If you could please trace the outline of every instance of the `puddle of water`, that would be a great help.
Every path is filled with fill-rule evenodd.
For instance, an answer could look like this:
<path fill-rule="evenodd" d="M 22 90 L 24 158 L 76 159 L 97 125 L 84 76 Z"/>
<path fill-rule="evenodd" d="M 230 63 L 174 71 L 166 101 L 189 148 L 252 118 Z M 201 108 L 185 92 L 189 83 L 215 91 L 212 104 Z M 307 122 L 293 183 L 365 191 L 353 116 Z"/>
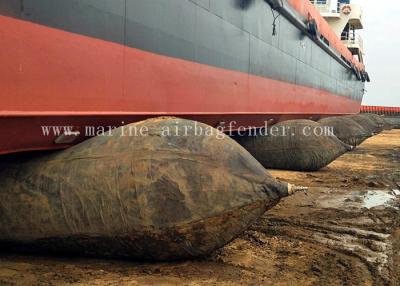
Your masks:
<path fill-rule="evenodd" d="M 387 192 L 377 191 L 368 191 L 368 192 L 364 197 L 364 207 L 368 208 L 369 209 L 380 206 L 390 206 L 390 202 L 396 199 L 396 196 L 392 194 Z"/>
<path fill-rule="evenodd" d="M 393 194 L 396 196 L 400 196 L 400 190 L 398 189 L 393 189 Z"/>
<path fill-rule="evenodd" d="M 336 192 L 334 191 L 321 197 L 318 201 L 318 205 L 323 208 L 334 208 L 343 209 L 351 207 L 352 208 L 367 208 L 369 209 L 381 206 L 392 208 L 397 208 L 395 202 L 396 201 L 400 201 L 400 192 L 396 191 L 379 190 L 369 191 L 364 191 L 342 192 Z"/>

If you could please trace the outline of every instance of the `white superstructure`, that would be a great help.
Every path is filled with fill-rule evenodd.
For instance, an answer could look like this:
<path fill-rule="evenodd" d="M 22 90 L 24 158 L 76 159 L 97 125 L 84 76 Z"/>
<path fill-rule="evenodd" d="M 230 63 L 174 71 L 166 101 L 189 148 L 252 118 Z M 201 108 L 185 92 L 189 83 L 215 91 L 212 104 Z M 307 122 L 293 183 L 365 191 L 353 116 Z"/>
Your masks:
<path fill-rule="evenodd" d="M 353 55 L 357 56 L 360 62 L 363 62 L 364 49 L 362 37 L 357 31 L 363 29 L 363 14 L 361 6 L 353 3 L 349 0 L 310 0 L 319 11 L 345 45 L 349 48 Z"/>

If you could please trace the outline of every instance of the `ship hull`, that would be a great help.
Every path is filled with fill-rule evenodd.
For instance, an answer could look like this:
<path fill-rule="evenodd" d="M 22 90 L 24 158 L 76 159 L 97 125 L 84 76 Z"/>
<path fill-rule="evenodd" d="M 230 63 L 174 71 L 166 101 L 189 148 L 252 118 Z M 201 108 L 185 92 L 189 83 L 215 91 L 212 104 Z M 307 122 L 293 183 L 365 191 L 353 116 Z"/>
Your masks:
<path fill-rule="evenodd" d="M 0 140 L 0 154 L 31 150 L 41 150 L 65 148 L 87 138 L 85 128 L 117 126 L 156 116 L 177 116 L 200 121 L 216 127 L 224 126 L 235 130 L 241 126 L 263 127 L 265 123 L 297 118 L 318 118 L 327 116 L 358 113 L 362 98 L 364 85 L 353 73 L 338 62 L 283 17 L 278 18 L 278 35 L 272 36 L 273 15 L 265 1 L 257 1 L 248 10 L 243 10 L 232 1 L 191 1 L 187 0 L 121 1 L 77 1 L 26 1 L 23 6 L 15 6 L 13 1 L 4 1 L 0 4 L 1 76 L 0 131 L 4 139 Z M 71 142 L 56 142 L 60 133 L 43 134 L 43 126 L 70 126 L 81 134 Z"/>

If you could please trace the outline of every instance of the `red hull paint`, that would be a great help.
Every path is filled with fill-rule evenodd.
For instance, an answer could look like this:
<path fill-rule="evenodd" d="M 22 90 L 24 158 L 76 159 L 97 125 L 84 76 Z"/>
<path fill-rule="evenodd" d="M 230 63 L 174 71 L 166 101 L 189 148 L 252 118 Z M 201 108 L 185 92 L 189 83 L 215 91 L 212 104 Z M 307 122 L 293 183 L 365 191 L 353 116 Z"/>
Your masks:
<path fill-rule="evenodd" d="M 400 107 L 396 107 L 380 106 L 361 106 L 360 112 L 363 113 L 373 113 L 382 115 L 395 116 L 400 116 Z"/>
<path fill-rule="evenodd" d="M 274 80 L 155 54 L 113 43 L 87 37 L 7 17 L 0 16 L 0 75 L 0 121 L 0 153 L 8 153 L 17 151 L 47 149 L 66 147 L 53 144 L 54 138 L 44 137 L 41 132 L 40 125 L 106 125 L 126 123 L 154 116 L 165 115 L 181 116 L 198 120 L 214 125 L 221 121 L 237 120 L 239 125 L 252 126 L 262 126 L 264 121 L 270 118 L 280 119 L 327 115 L 359 113 L 360 102 L 320 90 Z"/>

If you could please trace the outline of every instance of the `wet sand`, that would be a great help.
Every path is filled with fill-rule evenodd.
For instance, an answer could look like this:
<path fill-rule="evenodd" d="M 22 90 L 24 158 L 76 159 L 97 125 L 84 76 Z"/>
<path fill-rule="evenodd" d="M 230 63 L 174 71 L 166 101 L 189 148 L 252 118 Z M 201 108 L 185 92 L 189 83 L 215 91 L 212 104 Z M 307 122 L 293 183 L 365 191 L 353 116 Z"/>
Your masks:
<path fill-rule="evenodd" d="M 358 149 L 343 156 L 323 170 L 313 173 L 282 171 L 270 171 L 274 176 L 298 185 L 311 186 L 308 194 L 299 193 L 285 200 L 255 223 L 246 233 L 209 257 L 196 260 L 171 263 L 143 263 L 124 261 L 38 257 L 20 255 L 0 254 L 0 285 L 219 285 L 400 285 L 400 192 L 396 191 L 400 189 L 400 129 L 385 132 L 364 142 Z"/>

